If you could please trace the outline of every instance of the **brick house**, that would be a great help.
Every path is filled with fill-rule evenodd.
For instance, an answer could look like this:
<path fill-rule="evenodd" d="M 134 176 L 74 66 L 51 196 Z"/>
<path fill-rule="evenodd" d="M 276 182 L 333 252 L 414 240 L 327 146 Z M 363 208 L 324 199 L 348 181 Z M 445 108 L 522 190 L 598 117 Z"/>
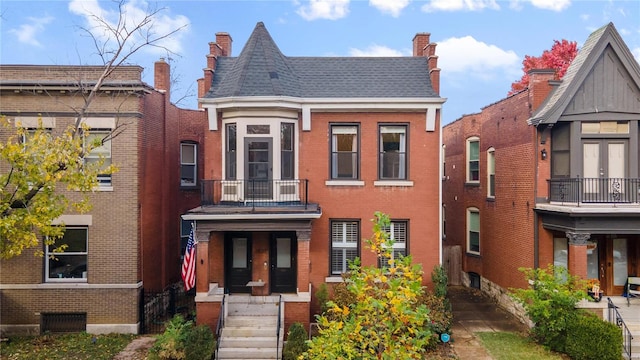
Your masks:
<path fill-rule="evenodd" d="M 638 144 L 640 116 L 640 67 L 612 23 L 591 33 L 561 81 L 555 80 L 555 72 L 548 70 L 532 70 L 528 88 L 483 108 L 480 113 L 466 115 L 443 128 L 443 142 L 445 146 L 443 192 L 446 222 L 445 247 L 460 247 L 464 281 L 472 286 L 490 289 L 495 285 L 503 288 L 527 286 L 519 267 L 538 268 L 553 264 L 567 267 L 573 275 L 600 280 L 601 287 L 607 295 L 621 295 L 628 275 L 640 273 L 640 152 Z"/>
<path fill-rule="evenodd" d="M 205 133 L 205 156 L 202 205 L 184 215 L 183 220 L 195 222 L 197 243 L 196 288 L 197 321 L 215 328 L 223 299 L 277 299 L 282 296 L 285 330 L 293 321 L 307 325 L 320 308 L 313 298 L 320 285 L 341 282 L 349 260 L 361 256 L 364 265 L 377 264 L 375 256 L 365 248 L 362 239 L 370 237 L 374 212 L 381 211 L 391 216 L 396 254 L 410 254 L 428 273 L 441 262 L 440 197 L 440 111 L 445 100 L 439 96 L 439 72 L 435 47 L 426 33 L 417 34 L 413 42 L 414 56 L 378 58 L 336 57 L 289 57 L 282 54 L 262 23 L 258 23 L 238 57 L 231 57 L 231 36 L 226 33 L 216 33 L 216 43 L 210 43 L 204 78 L 199 80 L 199 103 L 208 113 L 208 127 Z M 430 283 L 428 274 L 423 281 Z"/>
<path fill-rule="evenodd" d="M 117 127 L 119 134 L 99 150 L 107 160 L 117 165 L 119 172 L 99 178 L 99 187 L 90 196 L 93 208 L 86 214 L 68 213 L 57 220 L 67 225 L 63 241 L 75 244 L 64 253 L 57 254 L 58 261 L 33 255 L 39 250 L 50 253 L 44 246 L 26 251 L 18 257 L 0 261 L 1 331 L 5 333 L 36 333 L 52 329 L 51 319 L 75 319 L 76 329 L 94 333 L 120 332 L 138 333 L 140 326 L 140 299 L 142 290 L 159 291 L 180 280 L 180 249 L 181 231 L 180 214 L 200 203 L 200 196 L 194 180 L 202 170 L 202 155 L 195 151 L 196 146 L 203 143 L 202 136 L 207 117 L 203 111 L 179 109 L 169 102 L 170 79 L 169 65 L 162 60 L 155 63 L 155 88 L 141 81 L 142 66 L 120 66 L 112 73 L 91 105 L 84 121 L 91 129 L 91 136 L 104 136 Z M 64 131 L 73 122 L 83 98 L 78 83 L 93 85 L 103 68 L 94 66 L 0 65 L 0 113 L 16 124 L 27 127 L 37 127 L 38 119 L 53 133 Z M 0 130 L 1 141 L 6 141 L 11 131 L 4 128 Z"/>

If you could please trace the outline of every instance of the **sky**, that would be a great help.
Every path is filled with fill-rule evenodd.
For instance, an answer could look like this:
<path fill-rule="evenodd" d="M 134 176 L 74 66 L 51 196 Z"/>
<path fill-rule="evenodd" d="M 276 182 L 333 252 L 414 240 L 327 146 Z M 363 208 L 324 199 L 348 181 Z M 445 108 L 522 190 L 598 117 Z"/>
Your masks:
<path fill-rule="evenodd" d="M 161 47 L 144 47 L 126 61 L 144 67 L 143 80 L 153 86 L 153 63 L 162 57 L 170 60 L 172 67 L 172 100 L 185 108 L 197 108 L 197 79 L 202 77 L 208 51 L 208 43 L 214 41 L 216 32 L 227 32 L 233 40 L 232 56 L 238 55 L 258 22 L 263 22 L 283 54 L 289 56 L 412 56 L 412 38 L 418 33 L 430 33 L 432 42 L 437 43 L 438 66 L 441 70 L 440 95 L 447 99 L 442 112 L 443 125 L 464 115 L 479 112 L 482 108 L 506 97 L 512 83 L 522 76 L 522 61 L 525 55 L 539 56 L 557 40 L 577 41 L 579 49 L 592 31 L 612 21 L 636 59 L 640 62 L 640 0 L 314 0 L 159 1 L 123 0 L 127 21 L 139 19 L 150 9 L 158 10 L 152 21 L 151 34 L 165 34 L 180 29 L 160 43 Z M 118 19 L 118 3 L 113 1 L 79 0 L 20 1 L 16 0 L 1 0 L 0 5 L 0 64 L 102 65 L 92 40 L 83 29 L 95 29 L 97 16 L 113 25 Z M 94 31 L 97 39 L 101 41 L 101 33 Z"/>

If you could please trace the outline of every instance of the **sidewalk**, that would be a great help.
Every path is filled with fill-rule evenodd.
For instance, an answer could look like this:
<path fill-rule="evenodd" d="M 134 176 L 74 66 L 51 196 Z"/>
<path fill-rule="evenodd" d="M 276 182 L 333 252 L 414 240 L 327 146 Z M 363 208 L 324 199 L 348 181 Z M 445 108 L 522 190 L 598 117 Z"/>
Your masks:
<path fill-rule="evenodd" d="M 452 334 L 452 344 L 456 353 L 461 360 L 489 360 L 493 359 L 482 346 L 480 340 L 473 333 L 478 332 L 523 332 L 528 330 L 527 326 L 523 325 L 509 313 L 502 309 L 491 299 L 485 295 L 479 290 L 461 286 L 450 286 L 448 290 L 448 297 L 452 306 L 453 315 Z"/>

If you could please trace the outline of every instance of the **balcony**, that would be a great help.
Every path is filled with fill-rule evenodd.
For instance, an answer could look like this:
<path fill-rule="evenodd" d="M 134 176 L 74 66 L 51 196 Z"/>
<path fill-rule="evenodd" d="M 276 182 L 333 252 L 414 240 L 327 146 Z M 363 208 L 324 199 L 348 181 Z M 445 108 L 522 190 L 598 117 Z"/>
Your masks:
<path fill-rule="evenodd" d="M 552 179 L 548 180 L 549 192 L 549 202 L 576 204 L 638 204 L 640 197 L 640 179 L 636 178 L 564 178 L 560 179 Z"/>
<path fill-rule="evenodd" d="M 254 211 L 262 210 L 269 211 L 275 208 L 288 209 L 310 210 L 317 208 L 317 204 L 310 204 L 308 200 L 308 179 L 296 179 L 286 180 L 271 179 L 267 180 L 203 180 L 201 188 L 201 206 L 206 207 L 222 207 L 245 208 Z"/>

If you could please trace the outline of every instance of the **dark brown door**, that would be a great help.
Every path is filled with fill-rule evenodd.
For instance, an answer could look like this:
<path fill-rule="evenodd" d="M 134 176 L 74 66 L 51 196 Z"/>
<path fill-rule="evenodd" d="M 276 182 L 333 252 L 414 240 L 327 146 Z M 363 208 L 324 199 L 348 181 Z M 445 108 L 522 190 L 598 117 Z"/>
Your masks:
<path fill-rule="evenodd" d="M 297 287 L 297 268 L 296 263 L 297 245 L 297 241 L 295 237 L 295 233 L 280 233 L 271 235 L 270 246 L 270 262 L 271 266 L 270 273 L 270 289 L 272 293 L 284 293 L 295 292 Z"/>
<path fill-rule="evenodd" d="M 233 233 L 225 235 L 225 287 L 228 293 L 250 293 L 252 289 L 246 285 L 251 280 L 252 276 L 251 236 L 248 234 Z"/>
<path fill-rule="evenodd" d="M 607 236 L 598 240 L 599 256 L 600 260 L 599 269 L 601 286 L 606 295 L 614 296 L 618 296 L 623 294 L 625 284 L 629 274 L 628 270 L 629 266 L 629 252 L 628 241 L 627 237 Z"/>

